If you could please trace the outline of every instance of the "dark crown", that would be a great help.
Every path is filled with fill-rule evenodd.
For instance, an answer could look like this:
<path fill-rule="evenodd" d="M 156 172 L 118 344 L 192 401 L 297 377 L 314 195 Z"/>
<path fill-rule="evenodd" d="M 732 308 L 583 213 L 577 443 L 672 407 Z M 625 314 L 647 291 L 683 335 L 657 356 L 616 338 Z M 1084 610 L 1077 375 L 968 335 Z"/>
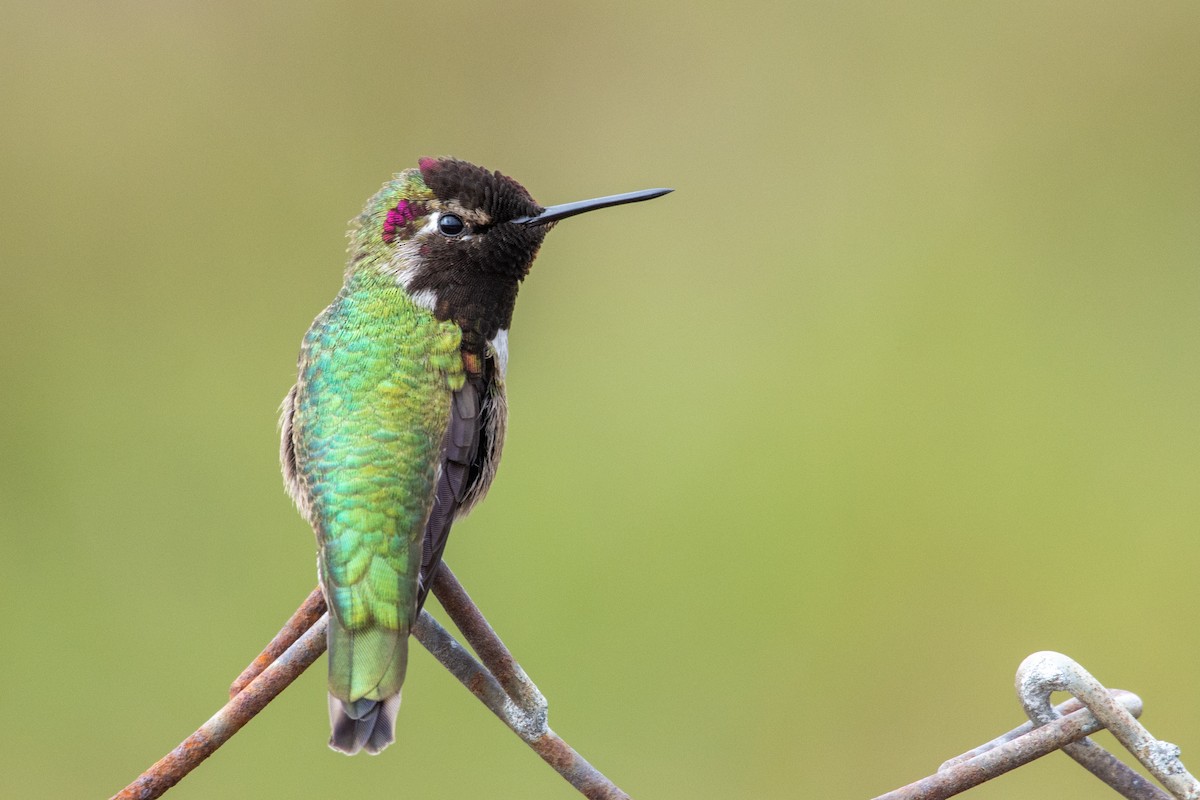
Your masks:
<path fill-rule="evenodd" d="M 521 217 L 535 215 L 544 210 L 533 199 L 526 189 L 510 177 L 467 162 L 451 158 L 423 158 L 418 161 L 424 183 L 440 201 L 454 200 L 464 208 L 485 212 L 492 223 L 500 223 Z"/>

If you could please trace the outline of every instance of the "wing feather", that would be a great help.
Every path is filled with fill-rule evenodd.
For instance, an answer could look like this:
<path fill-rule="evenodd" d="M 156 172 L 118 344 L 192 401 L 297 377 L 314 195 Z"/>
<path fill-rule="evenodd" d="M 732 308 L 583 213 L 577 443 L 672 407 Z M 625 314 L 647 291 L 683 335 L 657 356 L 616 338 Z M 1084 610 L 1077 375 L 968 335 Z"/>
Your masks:
<path fill-rule="evenodd" d="M 502 378 L 497 367 L 495 354 L 489 353 L 481 373 L 468 373 L 464 387 L 453 394 L 449 422 L 443 441 L 443 451 L 432 510 L 426 525 L 418 594 L 418 611 L 423 605 L 439 568 L 453 522 L 464 515 L 485 495 L 495 473 L 501 450 L 506 423 L 506 407 Z"/>

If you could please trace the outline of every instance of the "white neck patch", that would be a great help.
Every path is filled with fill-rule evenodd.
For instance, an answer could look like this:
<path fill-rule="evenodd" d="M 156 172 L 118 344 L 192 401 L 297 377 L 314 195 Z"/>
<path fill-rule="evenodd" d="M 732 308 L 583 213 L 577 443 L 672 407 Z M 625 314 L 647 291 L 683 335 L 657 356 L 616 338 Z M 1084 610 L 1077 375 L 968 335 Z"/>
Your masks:
<path fill-rule="evenodd" d="M 509 353 L 508 352 L 508 329 L 500 329 L 496 335 L 489 343 L 490 348 L 494 351 L 501 377 L 505 377 L 507 369 Z"/>
<path fill-rule="evenodd" d="M 427 222 L 414 236 L 397 246 L 393 254 L 387 270 L 396 280 L 415 304 L 430 311 L 434 311 L 437 301 L 436 294 L 431 290 L 411 291 L 409 287 L 416 277 L 421 260 L 419 239 L 436 231 L 439 214 L 432 214 Z"/>

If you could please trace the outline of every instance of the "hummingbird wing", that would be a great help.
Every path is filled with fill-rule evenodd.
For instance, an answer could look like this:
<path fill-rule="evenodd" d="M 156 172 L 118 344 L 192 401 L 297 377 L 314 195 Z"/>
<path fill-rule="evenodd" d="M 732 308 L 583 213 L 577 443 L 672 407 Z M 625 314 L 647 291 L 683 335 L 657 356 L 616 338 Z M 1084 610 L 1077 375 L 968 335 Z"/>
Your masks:
<path fill-rule="evenodd" d="M 423 606 L 440 563 L 456 513 L 465 497 L 473 465 L 477 458 L 481 436 L 481 421 L 482 380 L 472 377 L 452 397 L 449 423 L 443 441 L 443 453 L 431 512 L 425 528 L 422 560 L 419 581 L 418 610 Z"/>
<path fill-rule="evenodd" d="M 310 506 L 307 494 L 300 484 L 300 477 L 296 457 L 293 430 L 297 386 L 293 385 L 285 397 L 280 408 L 279 426 L 281 433 L 280 460 L 286 491 L 306 521 L 310 520 Z"/>
<path fill-rule="evenodd" d="M 443 441 L 443 454 L 432 508 L 425 530 L 418 596 L 418 612 L 423 606 L 441 562 L 453 522 L 464 515 L 483 497 L 494 476 L 501 450 L 506 423 L 506 407 L 502 377 L 493 354 L 488 354 L 481 372 L 467 371 L 467 379 L 462 389 L 455 392 L 452 398 L 449 423 Z"/>

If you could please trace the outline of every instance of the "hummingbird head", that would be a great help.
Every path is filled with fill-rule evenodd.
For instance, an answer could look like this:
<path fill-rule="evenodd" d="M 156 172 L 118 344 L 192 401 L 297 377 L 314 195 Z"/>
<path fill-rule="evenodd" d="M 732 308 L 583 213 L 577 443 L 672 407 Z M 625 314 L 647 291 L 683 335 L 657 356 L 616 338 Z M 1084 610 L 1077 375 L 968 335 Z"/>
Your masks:
<path fill-rule="evenodd" d="M 658 196 L 671 190 L 653 190 L 545 208 L 534 201 L 526 189 L 510 177 L 454 158 L 421 158 L 418 168 L 405 170 L 387 183 L 368 203 L 351 230 L 351 272 L 370 267 L 391 274 L 413 301 L 433 312 L 439 319 L 455 321 L 463 331 L 463 348 L 482 354 L 487 342 L 509 328 L 520 282 L 525 278 L 548 230 L 560 219 L 592 209 Z"/>

